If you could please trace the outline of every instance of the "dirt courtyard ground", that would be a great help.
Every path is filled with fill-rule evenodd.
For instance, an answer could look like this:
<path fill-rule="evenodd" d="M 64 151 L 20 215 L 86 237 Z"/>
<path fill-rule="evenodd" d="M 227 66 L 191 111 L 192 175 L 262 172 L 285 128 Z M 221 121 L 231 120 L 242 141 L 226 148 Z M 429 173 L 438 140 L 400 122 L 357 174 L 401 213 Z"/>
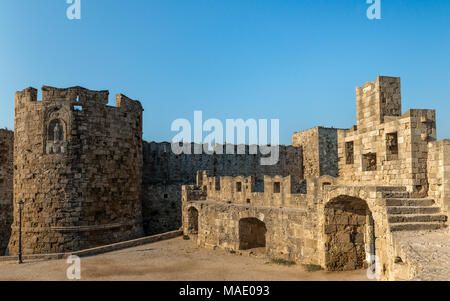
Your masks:
<path fill-rule="evenodd" d="M 328 280 L 339 281 L 348 280 L 352 281 L 363 280 L 368 280 L 365 270 L 346 272 L 327 272 L 323 271 L 307 272 L 303 266 L 297 265 L 286 266 L 274 263 L 267 259 L 239 255 L 220 250 L 212 250 L 197 248 L 193 241 L 177 238 L 95 256 L 81 258 L 81 280 L 97 281 L 101 280 L 148 281 L 284 281 L 307 281 Z M 47 280 L 62 281 L 67 280 L 66 271 L 70 265 L 63 260 L 29 262 L 19 265 L 15 262 L 0 262 L 0 280 L 5 281 L 21 280 L 42 281 Z"/>

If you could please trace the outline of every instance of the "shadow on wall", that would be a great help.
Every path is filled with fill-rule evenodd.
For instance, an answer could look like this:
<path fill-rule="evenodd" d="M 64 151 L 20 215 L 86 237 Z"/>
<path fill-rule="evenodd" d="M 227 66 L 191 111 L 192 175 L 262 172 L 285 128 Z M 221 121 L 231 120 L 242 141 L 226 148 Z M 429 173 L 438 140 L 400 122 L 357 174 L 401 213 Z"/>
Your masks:
<path fill-rule="evenodd" d="M 179 229 L 182 223 L 181 216 L 181 185 L 177 184 L 168 184 L 161 183 L 157 184 L 143 186 L 142 192 L 143 194 L 142 204 L 143 222 L 144 230 L 146 235 L 153 235 Z"/>
<path fill-rule="evenodd" d="M 197 235 L 198 233 L 198 216 L 199 214 L 197 209 L 193 207 L 190 207 L 188 210 L 188 233 L 191 234 Z"/>

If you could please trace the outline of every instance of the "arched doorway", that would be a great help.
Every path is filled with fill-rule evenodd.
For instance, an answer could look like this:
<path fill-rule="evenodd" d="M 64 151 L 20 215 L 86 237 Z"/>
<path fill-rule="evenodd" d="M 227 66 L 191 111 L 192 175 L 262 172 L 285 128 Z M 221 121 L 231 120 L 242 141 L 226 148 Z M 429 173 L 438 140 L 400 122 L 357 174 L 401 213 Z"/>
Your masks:
<path fill-rule="evenodd" d="M 324 226 L 325 236 L 325 265 L 327 270 L 332 271 L 340 271 L 361 269 L 367 266 L 366 260 L 367 254 L 371 255 L 375 255 L 374 234 L 374 224 L 371 212 L 367 204 L 364 200 L 358 198 L 346 196 L 340 196 L 327 203 L 325 207 L 325 222 Z"/>
<path fill-rule="evenodd" d="M 198 211 L 196 208 L 192 207 L 191 206 L 188 210 L 188 233 L 191 234 L 198 234 Z"/>
<path fill-rule="evenodd" d="M 265 248 L 266 244 L 266 232 L 267 232 L 266 228 L 265 223 L 256 218 L 244 218 L 239 221 L 239 250 L 245 250 L 257 248 Z"/>

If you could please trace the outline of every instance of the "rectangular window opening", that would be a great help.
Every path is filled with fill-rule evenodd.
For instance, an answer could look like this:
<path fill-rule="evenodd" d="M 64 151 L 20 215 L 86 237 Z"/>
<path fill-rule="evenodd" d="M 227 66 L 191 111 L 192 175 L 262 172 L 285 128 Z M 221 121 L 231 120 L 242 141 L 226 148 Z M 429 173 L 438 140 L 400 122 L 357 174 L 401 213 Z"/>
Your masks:
<path fill-rule="evenodd" d="M 377 169 L 377 162 L 376 153 L 368 153 L 363 155 L 363 171 L 376 171 Z"/>
<path fill-rule="evenodd" d="M 238 192 L 242 192 L 242 183 L 241 182 L 237 182 L 236 185 L 236 191 Z"/>
<path fill-rule="evenodd" d="M 274 182 L 274 193 L 280 193 L 281 191 L 281 186 L 280 182 Z"/>
<path fill-rule="evenodd" d="M 354 142 L 352 141 L 345 143 L 345 148 L 346 164 L 354 164 Z"/>
<path fill-rule="evenodd" d="M 387 161 L 396 160 L 398 159 L 398 137 L 397 133 L 390 133 L 386 134 L 386 159 Z"/>

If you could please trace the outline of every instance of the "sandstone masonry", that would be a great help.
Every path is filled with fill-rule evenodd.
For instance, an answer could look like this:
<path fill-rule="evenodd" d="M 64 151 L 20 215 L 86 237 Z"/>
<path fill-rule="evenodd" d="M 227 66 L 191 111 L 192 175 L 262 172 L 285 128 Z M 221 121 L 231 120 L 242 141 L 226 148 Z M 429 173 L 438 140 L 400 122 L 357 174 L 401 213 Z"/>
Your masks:
<path fill-rule="evenodd" d="M 207 172 L 199 173 L 195 185 L 183 186 L 182 195 L 183 207 L 183 232 L 196 240 L 199 246 L 244 252 L 261 253 L 270 258 L 290 260 L 303 264 L 316 264 L 333 271 L 349 270 L 363 268 L 370 264 L 375 266 L 380 279 L 413 279 L 422 277 L 415 253 L 411 252 L 402 232 L 439 231 L 446 226 L 450 192 L 448 185 L 449 176 L 447 172 L 450 153 L 448 140 L 436 142 L 435 110 L 410 110 L 402 115 L 401 108 L 400 79 L 391 77 L 379 77 L 374 81 L 357 88 L 357 124 L 349 129 L 339 129 L 318 127 L 293 134 L 293 145 L 302 149 L 303 178 L 293 178 L 289 176 L 265 176 L 263 191 L 257 191 L 254 177 L 222 177 L 212 176 Z M 296 190 L 300 184 L 306 185 L 306 189 Z"/>
<path fill-rule="evenodd" d="M 11 232 L 11 226 L 13 219 L 13 150 L 14 132 L 3 129 L 0 132 L 0 256 L 5 255 Z"/>
<path fill-rule="evenodd" d="M 181 227 L 181 186 L 195 184 L 197 171 L 207 170 L 211 175 L 220 176 L 255 176 L 256 187 L 262 187 L 265 175 L 274 176 L 278 175 L 285 176 L 289 175 L 298 180 L 303 179 L 302 152 L 300 147 L 286 146 L 280 146 L 279 160 L 277 164 L 264 166 L 260 164 L 260 159 L 265 156 L 258 151 L 255 155 L 250 153 L 249 146 L 245 146 L 245 154 L 207 154 L 203 152 L 195 155 L 193 150 L 204 146 L 196 144 L 191 144 L 192 154 L 175 155 L 171 150 L 171 144 L 167 142 L 160 143 L 154 142 L 144 142 L 143 148 L 144 154 L 143 183 L 143 197 L 142 201 L 143 207 L 144 227 L 147 235 L 175 230 Z"/>
<path fill-rule="evenodd" d="M 60 89 L 49 87 L 42 87 L 42 101 L 37 101 L 37 90 L 32 88 L 16 93 L 15 104 L 14 161 L 14 220 L 9 247 L 10 254 L 18 254 L 18 201 L 24 201 L 23 222 L 22 232 L 24 253 L 55 253 L 83 249 L 143 236 L 141 206 L 142 150 L 142 109 L 141 104 L 122 95 L 116 95 L 116 107 L 107 107 L 109 91 L 92 91 L 79 87 Z"/>
<path fill-rule="evenodd" d="M 303 160 L 303 171 L 305 176 L 314 176 L 318 177 L 323 175 L 338 176 L 338 156 L 337 129 L 333 128 L 316 127 L 314 128 L 293 134 L 292 141 L 293 146 L 302 148 Z"/>

